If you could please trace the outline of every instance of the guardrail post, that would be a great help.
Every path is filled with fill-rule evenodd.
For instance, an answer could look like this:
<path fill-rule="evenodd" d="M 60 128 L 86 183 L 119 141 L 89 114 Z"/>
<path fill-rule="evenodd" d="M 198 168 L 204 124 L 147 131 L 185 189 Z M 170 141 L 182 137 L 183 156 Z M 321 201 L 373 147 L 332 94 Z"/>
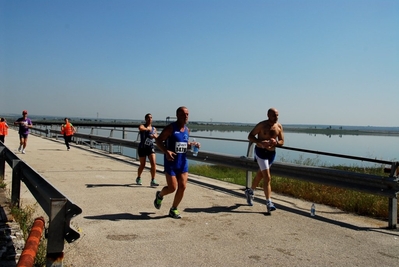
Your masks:
<path fill-rule="evenodd" d="M 72 139 L 73 139 L 76 145 L 79 145 L 80 143 L 80 139 L 74 135 L 73 135 Z M 75 133 L 78 133 L 79 132 L 79 128 L 77 125 L 75 128 Z"/>
<path fill-rule="evenodd" d="M 65 233 L 65 226 L 66 222 L 65 218 L 66 214 L 66 207 L 67 199 L 51 199 L 50 206 L 49 225 L 47 233 L 47 239 L 48 237 L 47 246 L 47 266 L 62 266 L 63 258 L 64 241 Z"/>
<path fill-rule="evenodd" d="M 79 145 L 80 143 L 80 139 L 75 136 L 73 138 L 75 141 L 76 145 Z M 79 131 L 79 127 L 77 126 L 74 128 L 76 129 L 76 133 L 80 132 Z"/>
<path fill-rule="evenodd" d="M 113 154 L 113 145 L 110 141 L 109 146 L 109 153 L 112 154 Z M 111 129 L 110 132 L 110 136 L 108 137 L 112 138 L 113 136 L 114 129 Z"/>
<path fill-rule="evenodd" d="M 397 215 L 398 217 L 397 210 L 398 206 L 397 205 L 397 201 L 398 203 L 397 197 L 393 198 L 390 197 L 389 200 L 389 205 L 388 224 L 388 228 L 391 229 L 396 229 L 397 227 Z M 389 177 L 393 178 L 398 176 L 399 168 L 399 162 L 392 162 L 390 173 L 390 175 Z"/>
<path fill-rule="evenodd" d="M 93 142 L 92 138 L 91 140 L 90 138 L 90 148 L 93 148 L 94 147 Z M 94 128 L 91 128 L 90 136 L 91 135 L 95 134 L 94 133 Z"/>
<path fill-rule="evenodd" d="M 248 170 L 246 172 L 246 187 L 248 188 L 252 186 L 252 171 Z M 247 158 L 249 158 L 253 157 L 253 149 L 254 144 L 250 142 L 249 141 L 247 152 Z"/>
<path fill-rule="evenodd" d="M 62 267 L 63 265 L 63 263 L 64 253 L 62 252 L 58 253 L 48 253 L 46 257 L 46 267 Z"/>
<path fill-rule="evenodd" d="M 397 202 L 398 202 L 397 198 L 389 198 L 389 206 L 388 223 L 388 228 L 391 229 L 396 229 L 397 227 L 397 207 L 398 209 Z"/>
<path fill-rule="evenodd" d="M 12 160 L 12 185 L 11 190 L 12 188 L 11 195 L 11 202 L 13 206 L 20 207 L 20 193 L 21 187 L 22 173 L 20 167 L 20 160 Z"/>
<path fill-rule="evenodd" d="M 122 127 L 122 139 L 127 139 L 127 136 L 126 127 Z M 120 146 L 120 152 L 122 156 L 123 154 L 123 146 Z"/>
<path fill-rule="evenodd" d="M 140 131 L 137 135 L 136 141 L 140 142 L 141 138 L 140 135 Z M 136 148 L 136 160 L 138 160 L 139 161 L 138 148 L 137 146 Z"/>
<path fill-rule="evenodd" d="M 126 127 L 123 127 L 122 130 L 122 139 L 127 139 Z"/>
<path fill-rule="evenodd" d="M 0 181 L 3 181 L 5 178 L 5 148 L 3 144 L 3 143 L 0 142 Z"/>
<path fill-rule="evenodd" d="M 53 131 L 53 127 L 56 132 L 54 136 L 56 140 L 58 140 L 60 135 L 61 135 L 60 129 L 59 131 L 55 126 L 52 125 L 51 128 Z"/>

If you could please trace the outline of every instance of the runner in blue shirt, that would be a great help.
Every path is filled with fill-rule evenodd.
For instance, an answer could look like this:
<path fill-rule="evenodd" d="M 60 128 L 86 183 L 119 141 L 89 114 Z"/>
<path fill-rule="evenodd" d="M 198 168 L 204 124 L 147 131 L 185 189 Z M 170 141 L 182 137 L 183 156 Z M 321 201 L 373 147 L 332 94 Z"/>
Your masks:
<path fill-rule="evenodd" d="M 176 192 L 172 206 L 169 212 L 169 216 L 176 219 L 180 219 L 181 216 L 177 208 L 183 198 L 187 183 L 188 177 L 188 162 L 186 154 L 187 150 L 191 148 L 192 145 L 200 146 L 199 143 L 193 143 L 189 142 L 189 135 L 190 131 L 186 125 L 188 121 L 189 113 L 188 109 L 185 107 L 179 107 L 176 112 L 177 120 L 164 128 L 162 132 L 156 140 L 156 143 L 159 149 L 161 149 L 164 154 L 164 164 L 167 186 L 163 187 L 161 191 L 156 191 L 156 197 L 154 201 L 154 206 L 158 209 L 160 209 L 163 197 L 176 191 Z"/>

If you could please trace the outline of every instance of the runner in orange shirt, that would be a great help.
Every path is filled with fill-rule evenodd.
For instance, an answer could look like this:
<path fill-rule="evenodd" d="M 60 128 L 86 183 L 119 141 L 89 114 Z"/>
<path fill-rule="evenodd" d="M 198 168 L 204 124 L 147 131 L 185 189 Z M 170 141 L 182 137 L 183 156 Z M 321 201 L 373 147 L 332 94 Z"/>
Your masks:
<path fill-rule="evenodd" d="M 3 118 L 1 118 L 0 121 L 0 141 L 4 143 L 5 143 L 5 137 L 8 133 L 8 129 L 9 127 L 5 119 Z"/>
<path fill-rule="evenodd" d="M 69 143 L 71 142 L 73 134 L 77 131 L 76 130 L 72 124 L 73 123 L 70 123 L 68 118 L 64 118 L 65 124 L 62 124 L 61 129 L 61 133 L 64 137 L 65 143 L 66 146 L 68 151 L 70 150 L 70 146 Z"/>

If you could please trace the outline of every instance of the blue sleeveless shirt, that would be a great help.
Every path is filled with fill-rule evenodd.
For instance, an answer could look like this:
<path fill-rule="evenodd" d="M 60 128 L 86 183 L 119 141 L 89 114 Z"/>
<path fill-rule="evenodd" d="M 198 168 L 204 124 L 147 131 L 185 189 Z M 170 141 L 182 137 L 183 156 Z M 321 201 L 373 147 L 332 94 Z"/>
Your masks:
<path fill-rule="evenodd" d="M 184 125 L 184 131 L 180 133 L 180 128 L 176 122 L 172 123 L 173 131 L 172 135 L 166 140 L 166 149 L 176 153 L 174 161 L 169 161 L 166 159 L 166 155 L 164 155 L 164 160 L 165 170 L 170 174 L 168 170 L 171 169 L 179 173 L 183 173 L 188 171 L 188 161 L 186 155 L 187 150 L 188 146 L 189 136 L 188 128 Z"/>

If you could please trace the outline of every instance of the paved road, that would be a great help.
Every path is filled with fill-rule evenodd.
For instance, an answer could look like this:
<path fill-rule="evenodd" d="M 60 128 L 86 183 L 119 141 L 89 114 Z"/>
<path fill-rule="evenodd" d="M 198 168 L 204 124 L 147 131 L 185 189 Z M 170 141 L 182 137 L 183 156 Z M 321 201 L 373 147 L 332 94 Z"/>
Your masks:
<path fill-rule="evenodd" d="M 202 177 L 190 175 L 188 187 L 180 208 L 183 218 L 178 221 L 167 216 L 172 200 L 172 196 L 166 197 L 160 210 L 153 208 L 153 202 L 156 189 L 149 186 L 150 178 L 148 170 L 144 171 L 142 187 L 134 184 L 138 165 L 136 161 L 120 156 L 110 156 L 104 153 L 74 145 L 69 152 L 61 142 L 30 135 L 26 154 L 16 154 L 33 168 L 40 173 L 73 202 L 83 209 L 83 213 L 72 220 L 72 225 L 81 232 L 81 238 L 73 243 L 65 245 L 64 266 L 251 266 L 399 266 L 399 232 L 395 230 L 386 230 L 387 222 L 348 214 L 337 209 L 317 204 L 317 217 L 309 217 L 311 203 L 275 194 L 274 201 L 278 209 L 270 216 L 265 216 L 265 208 L 261 191 L 256 191 L 257 201 L 253 207 L 247 206 L 244 197 L 243 187 Z M 5 144 L 11 149 L 17 150 L 18 144 L 17 133 L 11 130 Z M 22 189 L 22 204 L 27 205 L 34 202 L 28 190 Z M 162 173 L 158 172 L 156 177 L 162 186 L 166 184 Z M 7 168 L 6 179 L 10 180 L 11 170 Z M 38 215 L 44 215 L 38 207 Z"/>

